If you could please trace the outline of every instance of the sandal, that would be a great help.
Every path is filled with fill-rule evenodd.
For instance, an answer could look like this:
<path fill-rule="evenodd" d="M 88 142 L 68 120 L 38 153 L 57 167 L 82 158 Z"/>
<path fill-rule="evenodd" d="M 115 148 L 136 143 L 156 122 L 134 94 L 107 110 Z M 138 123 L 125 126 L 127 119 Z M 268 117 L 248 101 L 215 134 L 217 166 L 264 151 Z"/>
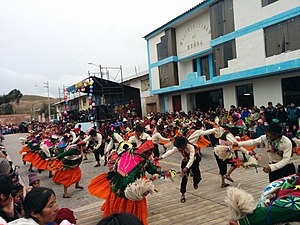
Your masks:
<path fill-rule="evenodd" d="M 226 176 L 225 174 L 224 178 L 233 183 L 234 181 L 230 176 Z"/>
<path fill-rule="evenodd" d="M 75 186 L 75 189 L 79 189 L 82 190 L 85 189 L 81 186 Z"/>
<path fill-rule="evenodd" d="M 221 185 L 221 188 L 224 188 L 229 186 L 231 185 L 225 183 Z"/>
<path fill-rule="evenodd" d="M 63 198 L 72 198 L 68 195 L 63 195 Z"/>
<path fill-rule="evenodd" d="M 182 202 L 180 203 L 185 203 L 186 201 L 186 199 L 184 195 L 182 195 L 180 201 Z"/>

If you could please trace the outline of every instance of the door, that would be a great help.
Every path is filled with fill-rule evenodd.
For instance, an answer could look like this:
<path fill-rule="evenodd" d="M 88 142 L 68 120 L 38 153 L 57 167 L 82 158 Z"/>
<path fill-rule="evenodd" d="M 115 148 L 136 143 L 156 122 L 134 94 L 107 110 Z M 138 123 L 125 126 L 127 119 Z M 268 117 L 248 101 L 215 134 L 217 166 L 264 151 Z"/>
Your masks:
<path fill-rule="evenodd" d="M 172 97 L 173 108 L 173 112 L 180 111 L 182 110 L 181 99 L 181 95 L 177 95 Z"/>

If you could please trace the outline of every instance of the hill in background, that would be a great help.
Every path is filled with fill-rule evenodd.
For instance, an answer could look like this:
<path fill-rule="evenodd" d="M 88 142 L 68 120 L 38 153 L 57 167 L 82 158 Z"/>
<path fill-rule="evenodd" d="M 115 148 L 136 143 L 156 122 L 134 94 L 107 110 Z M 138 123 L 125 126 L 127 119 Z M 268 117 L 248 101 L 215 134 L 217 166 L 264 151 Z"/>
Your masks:
<path fill-rule="evenodd" d="M 48 97 L 39 96 L 33 95 L 24 95 L 20 100 L 19 104 L 14 103 L 13 106 L 17 114 L 24 114 L 22 113 L 29 114 L 33 114 L 33 111 L 37 111 L 41 108 L 44 103 L 48 104 Z M 50 103 L 52 104 L 58 102 L 59 100 L 55 98 L 50 98 Z"/>

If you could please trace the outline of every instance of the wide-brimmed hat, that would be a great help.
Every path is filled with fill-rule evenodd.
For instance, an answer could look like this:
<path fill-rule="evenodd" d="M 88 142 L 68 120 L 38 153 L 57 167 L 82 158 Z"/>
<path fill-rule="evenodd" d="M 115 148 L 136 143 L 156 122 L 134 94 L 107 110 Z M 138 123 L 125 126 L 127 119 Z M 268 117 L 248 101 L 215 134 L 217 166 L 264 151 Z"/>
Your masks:
<path fill-rule="evenodd" d="M 266 132 L 268 132 L 274 135 L 279 136 L 283 134 L 282 131 L 283 128 L 282 127 L 279 123 L 273 122 L 271 123 L 270 123 L 266 130 Z"/>

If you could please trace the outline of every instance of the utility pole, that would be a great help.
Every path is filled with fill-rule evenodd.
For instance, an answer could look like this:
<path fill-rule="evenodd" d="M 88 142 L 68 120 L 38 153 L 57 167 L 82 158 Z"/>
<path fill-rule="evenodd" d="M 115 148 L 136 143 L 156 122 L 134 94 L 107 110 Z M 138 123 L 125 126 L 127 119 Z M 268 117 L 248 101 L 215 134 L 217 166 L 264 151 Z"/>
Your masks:
<path fill-rule="evenodd" d="M 51 115 L 50 108 L 50 104 L 49 89 L 49 82 L 48 81 L 43 83 L 45 88 L 47 88 L 48 94 L 48 119 L 50 123 L 51 116 L 50 113 Z"/>

